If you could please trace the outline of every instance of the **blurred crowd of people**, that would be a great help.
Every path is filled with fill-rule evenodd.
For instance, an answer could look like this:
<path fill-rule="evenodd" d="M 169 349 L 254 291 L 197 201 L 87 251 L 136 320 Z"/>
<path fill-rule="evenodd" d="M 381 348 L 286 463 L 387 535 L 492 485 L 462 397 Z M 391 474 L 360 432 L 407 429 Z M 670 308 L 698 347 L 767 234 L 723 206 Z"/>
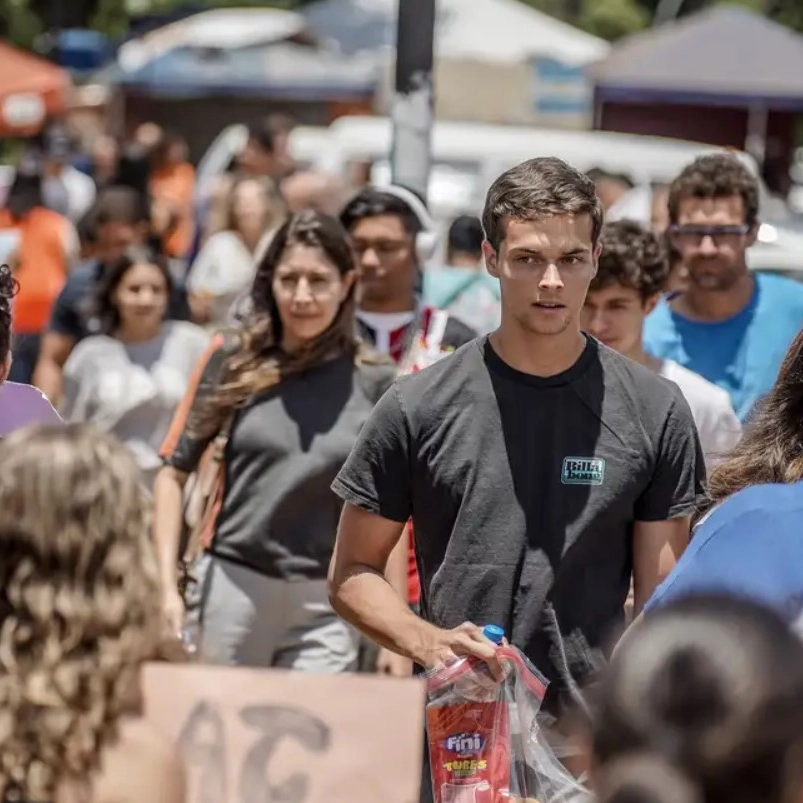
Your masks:
<path fill-rule="evenodd" d="M 183 800 L 178 759 L 137 718 L 140 663 L 169 653 L 225 665 L 327 672 L 378 671 L 401 678 L 468 654 L 494 667 L 494 650 L 479 627 L 494 620 L 550 680 L 543 728 L 557 754 L 610 802 L 799 800 L 803 647 L 787 626 L 803 615 L 798 536 L 803 507 L 803 283 L 746 268 L 760 220 L 757 182 L 735 157 L 722 152 L 695 159 L 655 201 L 652 227 L 604 218 L 623 186 L 621 177 L 583 174 L 558 159 L 533 159 L 501 175 L 490 189 L 482 217 L 460 216 L 447 227 L 444 265 L 438 264 L 439 231 L 423 200 L 404 186 L 359 186 L 294 167 L 286 142 L 293 121 L 274 116 L 251 128 L 242 150 L 202 193 L 182 138 L 147 123 L 124 145 L 106 137 L 80 159 L 66 130 L 54 124 L 22 154 L 0 213 L 0 358 L 5 382 L 36 385 L 68 425 L 13 432 L 0 443 L 0 531 L 8 608 L 0 635 L 0 662 L 23 691 L 8 690 L 0 724 L 0 785 L 6 800 L 57 801 L 93 778 L 93 800 Z M 587 704 L 584 695 L 631 617 L 635 620 Z M 694 594 L 725 590 L 753 598 L 754 603 Z M 141 788 L 119 789 L 142 762 Z M 579 736 L 569 709 L 587 714 Z"/>

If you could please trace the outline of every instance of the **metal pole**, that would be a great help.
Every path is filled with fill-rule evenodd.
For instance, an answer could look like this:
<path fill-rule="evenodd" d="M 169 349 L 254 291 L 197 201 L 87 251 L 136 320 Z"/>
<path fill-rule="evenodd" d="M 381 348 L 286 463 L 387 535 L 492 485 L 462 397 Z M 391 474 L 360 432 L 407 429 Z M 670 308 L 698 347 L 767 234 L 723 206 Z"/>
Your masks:
<path fill-rule="evenodd" d="M 653 26 L 655 27 L 672 20 L 676 19 L 681 11 L 684 4 L 684 0 L 659 0 L 653 19 Z"/>
<path fill-rule="evenodd" d="M 431 137 L 434 109 L 433 67 L 434 53 L 435 0 L 399 0 L 395 84 L 395 93 L 392 104 L 393 140 L 391 158 L 392 183 L 405 186 L 426 200 L 431 162 Z"/>

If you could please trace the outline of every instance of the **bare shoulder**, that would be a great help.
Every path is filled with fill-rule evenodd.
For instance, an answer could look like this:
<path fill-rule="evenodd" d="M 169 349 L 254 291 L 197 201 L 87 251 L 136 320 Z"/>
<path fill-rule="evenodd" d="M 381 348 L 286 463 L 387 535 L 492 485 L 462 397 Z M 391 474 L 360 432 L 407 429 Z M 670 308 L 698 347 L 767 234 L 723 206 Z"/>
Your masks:
<path fill-rule="evenodd" d="M 139 803 L 146 800 L 150 803 L 182 803 L 185 799 L 185 769 L 177 748 L 147 721 L 141 718 L 129 718 L 122 722 L 118 742 L 109 748 L 103 758 L 101 770 L 94 788 L 93 803 Z"/>

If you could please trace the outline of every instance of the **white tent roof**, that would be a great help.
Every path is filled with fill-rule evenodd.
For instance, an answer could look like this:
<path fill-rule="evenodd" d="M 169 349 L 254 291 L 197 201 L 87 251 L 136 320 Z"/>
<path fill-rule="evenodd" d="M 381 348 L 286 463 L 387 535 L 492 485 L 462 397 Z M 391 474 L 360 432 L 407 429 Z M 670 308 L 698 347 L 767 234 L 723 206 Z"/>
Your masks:
<path fill-rule="evenodd" d="M 550 57 L 567 64 L 584 64 L 605 57 L 610 49 L 609 43 L 536 10 L 517 0 L 437 0 L 436 51 L 439 58 L 482 61 L 496 63 L 518 63 L 537 56 Z M 395 26 L 399 0 L 319 0 L 301 11 L 315 34 L 335 39 L 347 53 L 395 45 Z"/>
<path fill-rule="evenodd" d="M 297 13 L 275 9 L 241 8 L 227 8 L 202 12 L 164 26 L 123 44 L 118 54 L 118 61 L 125 70 L 134 70 L 169 51 L 180 47 L 234 49 L 283 41 L 302 32 L 305 27 L 305 19 Z"/>

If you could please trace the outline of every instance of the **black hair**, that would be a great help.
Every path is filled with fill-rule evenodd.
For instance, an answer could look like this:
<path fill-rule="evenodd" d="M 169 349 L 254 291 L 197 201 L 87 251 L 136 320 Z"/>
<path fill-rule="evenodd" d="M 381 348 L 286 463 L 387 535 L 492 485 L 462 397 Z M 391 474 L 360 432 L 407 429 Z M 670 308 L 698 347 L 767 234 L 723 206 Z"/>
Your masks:
<path fill-rule="evenodd" d="M 261 148 L 270 153 L 274 152 L 275 146 L 276 133 L 268 117 L 256 123 L 248 124 L 248 139 L 256 142 Z"/>
<path fill-rule="evenodd" d="M 79 241 L 83 245 L 91 245 L 97 243 L 98 239 L 97 227 L 94 213 L 92 207 L 88 211 L 83 214 L 76 224 L 76 231 Z"/>
<path fill-rule="evenodd" d="M 621 220 L 605 224 L 602 233 L 602 246 L 597 273 L 590 285 L 590 293 L 617 284 L 636 290 L 644 302 L 663 290 L 669 277 L 670 265 L 664 239 L 635 221 Z"/>
<path fill-rule="evenodd" d="M 5 205 L 12 217 L 16 220 L 21 220 L 35 208 L 44 206 L 41 174 L 37 167 L 26 170 L 17 170 L 7 195 Z"/>
<path fill-rule="evenodd" d="M 96 230 L 101 226 L 111 223 L 116 223 L 134 226 L 145 223 L 149 223 L 150 215 L 148 200 L 146 195 L 130 187 L 124 186 L 111 186 L 101 191 L 89 213 L 91 222 Z"/>
<path fill-rule="evenodd" d="M 94 298 L 93 311 L 99 322 L 101 331 L 105 334 L 112 335 L 120 325 L 120 315 L 113 299 L 115 291 L 129 270 L 136 265 L 148 264 L 156 266 L 164 276 L 167 288 L 168 298 L 173 292 L 175 283 L 171 273 L 168 261 L 154 250 L 146 246 L 136 246 L 128 249 L 120 259 L 106 267 Z"/>
<path fill-rule="evenodd" d="M 406 201 L 393 194 L 374 188 L 365 188 L 359 192 L 345 205 L 340 214 L 340 220 L 344 228 L 351 233 L 358 222 L 364 219 L 381 216 L 397 216 L 401 219 L 406 232 L 412 237 L 422 231 L 423 225 L 418 216 Z"/>
<path fill-rule="evenodd" d="M 595 785 L 600 803 L 791 803 L 799 800 L 803 774 L 803 643 L 776 613 L 747 599 L 722 595 L 687 597 L 652 613 L 625 638 L 592 697 L 592 739 L 596 769 Z"/>
<path fill-rule="evenodd" d="M 19 289 L 19 284 L 15 278 L 11 267 L 6 264 L 0 264 L 0 363 L 4 365 L 11 348 L 12 301 Z"/>
<path fill-rule="evenodd" d="M 448 253 L 463 253 L 480 256 L 482 252 L 482 243 L 484 239 L 484 235 L 480 219 L 474 216 L 463 215 L 456 218 L 451 224 L 448 232 L 447 249 Z"/>
<path fill-rule="evenodd" d="M 118 162 L 117 171 L 112 184 L 121 187 L 126 187 L 133 190 L 146 197 L 148 196 L 151 170 L 150 153 L 147 148 L 137 145 L 129 145 L 123 149 Z"/>

